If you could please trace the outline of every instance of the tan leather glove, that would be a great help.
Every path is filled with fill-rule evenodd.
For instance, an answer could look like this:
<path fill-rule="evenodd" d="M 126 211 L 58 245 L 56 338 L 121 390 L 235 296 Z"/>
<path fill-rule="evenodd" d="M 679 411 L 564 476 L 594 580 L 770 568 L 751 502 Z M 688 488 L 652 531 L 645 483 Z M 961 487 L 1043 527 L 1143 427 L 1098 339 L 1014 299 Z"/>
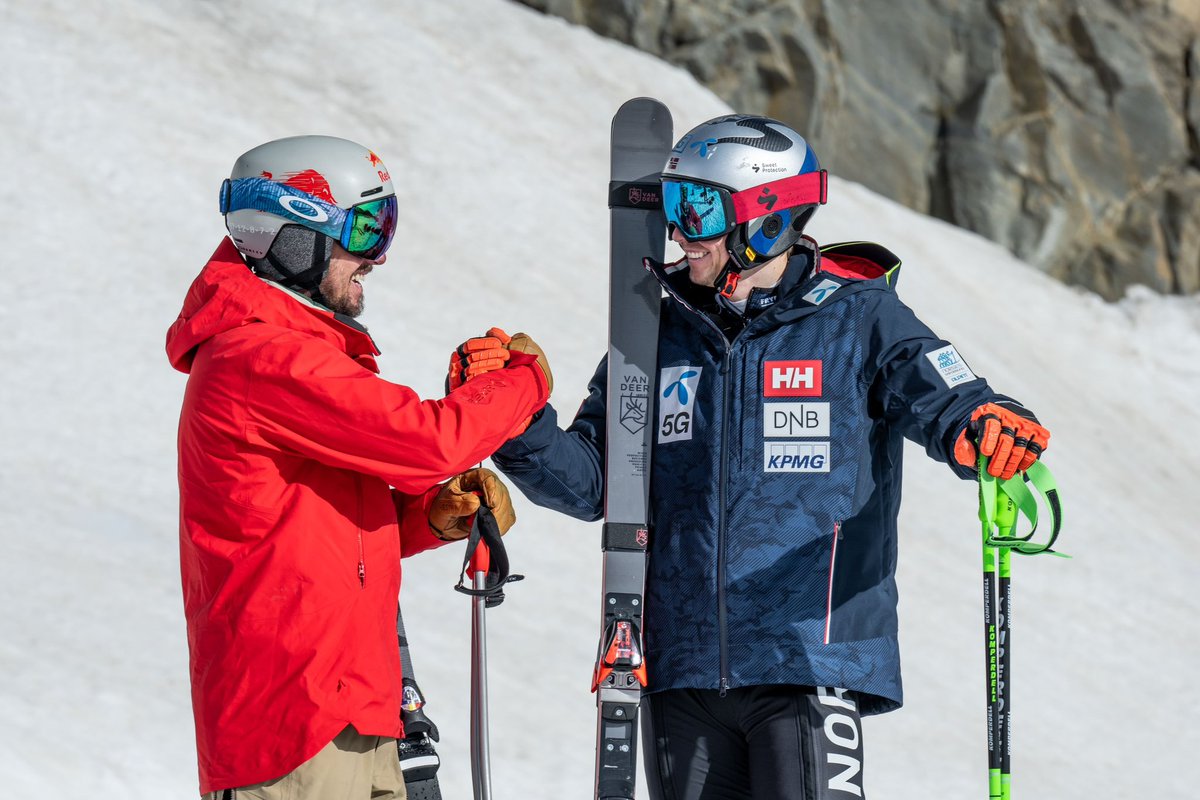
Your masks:
<path fill-rule="evenodd" d="M 507 345 L 509 351 L 529 354 L 536 357 L 538 366 L 543 372 L 546 378 L 548 387 L 548 394 L 552 394 L 553 388 L 553 376 L 546 356 L 542 349 L 526 334 L 522 332 L 513 335 Z"/>
<path fill-rule="evenodd" d="M 508 489 L 495 473 L 485 468 L 476 468 L 462 473 L 450 479 L 434 498 L 429 511 L 429 525 L 435 536 L 445 541 L 463 540 L 469 536 L 474 515 L 482 502 L 492 510 L 502 535 L 508 531 L 515 522 L 516 518 Z"/>

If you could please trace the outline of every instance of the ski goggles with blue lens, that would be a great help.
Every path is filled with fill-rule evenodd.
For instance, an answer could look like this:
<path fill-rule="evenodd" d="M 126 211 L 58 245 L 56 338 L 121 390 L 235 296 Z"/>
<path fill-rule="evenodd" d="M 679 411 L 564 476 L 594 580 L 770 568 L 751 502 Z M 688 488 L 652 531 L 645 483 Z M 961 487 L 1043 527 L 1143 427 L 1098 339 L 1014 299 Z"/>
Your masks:
<path fill-rule="evenodd" d="M 220 212 L 225 214 L 241 210 L 256 210 L 278 216 L 323 234 L 337 241 L 348 253 L 370 260 L 378 259 L 387 251 L 395 234 L 398 218 L 398 202 L 394 195 L 358 204 L 347 210 L 283 183 L 259 177 L 224 180 L 220 197 Z"/>
<path fill-rule="evenodd" d="M 809 204 L 825 204 L 827 199 L 827 173 L 822 170 L 767 183 L 738 192 L 732 192 L 726 188 L 697 182 L 662 178 L 663 204 L 668 223 L 688 241 L 699 241 L 714 238 L 729 233 L 739 224 L 770 214 L 777 207 L 781 210 Z"/>

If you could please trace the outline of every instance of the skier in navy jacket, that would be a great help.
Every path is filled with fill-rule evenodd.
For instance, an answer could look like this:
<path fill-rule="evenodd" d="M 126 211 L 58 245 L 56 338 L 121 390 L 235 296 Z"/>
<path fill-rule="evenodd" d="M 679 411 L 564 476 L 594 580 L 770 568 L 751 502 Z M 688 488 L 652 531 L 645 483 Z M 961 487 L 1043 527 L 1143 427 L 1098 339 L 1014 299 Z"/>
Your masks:
<path fill-rule="evenodd" d="M 764 117 L 726 116 L 699 125 L 677 143 L 662 173 L 663 200 L 672 238 L 686 255 L 673 265 L 647 264 L 665 289 L 660 326 L 650 496 L 650 538 L 644 626 L 649 681 L 642 703 L 647 776 L 652 796 L 666 800 L 710 798 L 802 799 L 863 797 L 861 715 L 886 712 L 902 704 L 895 576 L 903 437 L 914 441 L 964 479 L 975 478 L 976 449 L 991 457 L 989 472 L 1007 478 L 1035 462 L 1050 438 L 1035 416 L 976 376 L 952 345 L 934 334 L 895 294 L 900 261 L 884 247 L 859 241 L 820 248 L 801 231 L 826 196 L 826 176 L 804 139 L 784 124 Z M 578 414 L 564 432 L 549 404 L 493 456 L 496 464 L 533 502 L 588 521 L 603 514 L 606 362 L 601 362 Z M 451 386 L 503 364 L 507 336 L 495 329 L 461 347 L 451 363 Z"/>

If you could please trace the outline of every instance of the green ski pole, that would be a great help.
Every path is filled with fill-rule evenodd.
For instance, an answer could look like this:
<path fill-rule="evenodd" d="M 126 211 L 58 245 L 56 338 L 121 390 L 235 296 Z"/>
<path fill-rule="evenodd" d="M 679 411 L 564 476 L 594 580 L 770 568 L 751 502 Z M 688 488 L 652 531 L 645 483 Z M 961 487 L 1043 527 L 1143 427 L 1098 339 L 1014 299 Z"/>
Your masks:
<path fill-rule="evenodd" d="M 1061 530 L 1062 510 L 1056 484 L 1048 469 L 1037 461 L 1025 473 L 1008 480 L 996 479 L 987 473 L 987 457 L 981 456 L 978 463 L 979 489 L 979 517 L 982 527 L 985 647 L 987 686 L 988 780 L 990 800 L 1011 800 L 1012 769 L 1011 764 L 1011 555 L 1014 550 L 1023 555 L 1049 554 L 1068 557 L 1051 549 Z M 1052 533 L 1045 544 L 1031 541 L 1037 528 L 1039 501 L 1028 485 L 1035 488 L 1052 513 Z M 1033 524 L 1030 534 L 1017 536 L 1016 527 L 1021 514 Z"/>
<path fill-rule="evenodd" d="M 981 476 L 980 491 L 980 520 L 983 525 L 982 555 L 983 563 L 983 605 L 985 652 L 985 674 L 987 678 L 987 698 L 986 711 L 988 758 L 988 783 L 990 800 L 1001 800 L 1001 763 L 999 737 L 999 682 L 997 653 L 998 639 L 994 601 L 996 594 L 997 568 L 996 548 L 990 544 L 991 518 L 994 514 L 994 497 L 985 499 Z M 986 458 L 980 457 L 979 476 L 985 475 Z"/>
<path fill-rule="evenodd" d="M 1011 547 L 996 547 L 998 567 L 998 603 L 997 608 L 999 628 L 997 681 L 998 685 L 998 727 L 1000 756 L 1000 780 L 1001 800 L 1010 800 L 1011 796 L 1011 628 L 1012 600 L 1011 577 Z M 1017 506 L 1006 494 L 999 492 L 996 499 L 996 526 L 998 530 L 998 538 L 1012 538 L 1017 519 Z"/>

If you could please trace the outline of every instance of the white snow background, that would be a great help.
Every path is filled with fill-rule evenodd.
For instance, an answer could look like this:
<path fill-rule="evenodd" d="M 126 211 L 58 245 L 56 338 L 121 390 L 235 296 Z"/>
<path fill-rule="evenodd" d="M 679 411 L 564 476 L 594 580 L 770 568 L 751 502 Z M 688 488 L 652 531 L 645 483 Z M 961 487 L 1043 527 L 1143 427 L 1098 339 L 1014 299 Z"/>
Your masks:
<path fill-rule="evenodd" d="M 175 426 L 185 378 L 168 367 L 162 341 L 188 285 L 224 234 L 216 192 L 238 154 L 268 139 L 302 133 L 336 134 L 368 144 L 386 161 L 403 204 L 403 228 L 386 265 L 370 276 L 366 321 L 382 348 L 384 376 L 438 397 L 449 350 L 493 324 L 529 332 L 547 349 L 557 377 L 555 405 L 569 419 L 606 342 L 608 133 L 612 112 L 630 96 L 655 95 L 670 104 L 678 134 L 727 108 L 683 71 L 505 0 L 383 3 L 0 0 L 0 216 L 3 227 L 0 368 L 0 797 L 194 798 L 197 788 L 176 538 Z M 1137 291 L 1115 306 L 1052 281 L 985 240 L 917 214 L 836 177 L 809 231 L 823 242 L 859 238 L 883 242 L 904 260 L 899 293 L 937 331 L 954 342 L 976 371 L 1035 410 L 1055 435 L 1047 459 L 1061 485 L 1067 521 L 1061 545 L 1075 559 L 1018 559 L 1014 567 L 1014 791 L 1019 798 L 1191 797 L 1200 712 L 1196 689 L 1198 547 L 1194 522 L 1200 439 L 1200 303 Z M 973 487 L 911 447 L 908 456 L 899 569 L 906 707 L 865 722 L 867 795 L 875 800 L 986 796 L 979 546 Z M 589 685 L 598 627 L 599 527 L 544 512 L 518 497 L 519 524 L 507 539 L 513 567 L 528 576 L 489 617 L 493 784 L 496 798 L 584 798 L 591 793 L 595 712 Z M 403 596 L 418 675 L 442 735 L 444 797 L 471 797 L 468 752 L 469 600 L 451 590 L 462 553 L 454 546 L 406 561 Z"/>

